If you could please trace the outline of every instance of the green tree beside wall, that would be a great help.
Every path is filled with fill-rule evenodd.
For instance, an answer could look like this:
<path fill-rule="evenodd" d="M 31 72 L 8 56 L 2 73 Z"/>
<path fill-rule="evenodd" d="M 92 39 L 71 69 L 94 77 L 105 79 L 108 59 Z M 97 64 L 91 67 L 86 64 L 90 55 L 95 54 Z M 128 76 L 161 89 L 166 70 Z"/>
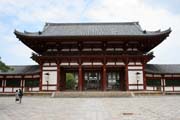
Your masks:
<path fill-rule="evenodd" d="M 11 68 L 5 64 L 5 63 L 1 61 L 1 57 L 0 59 L 0 69 L 2 72 L 6 72 Z"/>
<path fill-rule="evenodd" d="M 66 89 L 74 89 L 75 87 L 75 83 L 76 85 L 75 80 L 75 79 L 72 73 L 66 73 Z"/>

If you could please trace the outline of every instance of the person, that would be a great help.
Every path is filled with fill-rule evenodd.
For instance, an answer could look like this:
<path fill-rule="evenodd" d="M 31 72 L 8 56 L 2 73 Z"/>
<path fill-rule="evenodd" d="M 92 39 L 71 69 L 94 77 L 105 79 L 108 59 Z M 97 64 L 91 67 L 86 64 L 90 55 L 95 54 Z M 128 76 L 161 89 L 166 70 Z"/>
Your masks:
<path fill-rule="evenodd" d="M 19 103 L 21 103 L 22 99 L 23 93 L 21 89 L 19 89 L 18 93 L 19 99 Z"/>
<path fill-rule="evenodd" d="M 16 90 L 15 95 L 15 102 L 19 101 L 20 97 L 19 99 L 19 94 L 18 90 Z"/>

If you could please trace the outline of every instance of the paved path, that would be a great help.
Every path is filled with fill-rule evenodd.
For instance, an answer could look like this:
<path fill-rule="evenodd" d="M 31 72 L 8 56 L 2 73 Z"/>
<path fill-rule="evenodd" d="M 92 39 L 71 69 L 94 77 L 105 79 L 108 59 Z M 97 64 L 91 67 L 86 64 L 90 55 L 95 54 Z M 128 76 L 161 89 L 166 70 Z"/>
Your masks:
<path fill-rule="evenodd" d="M 0 120 L 180 120 L 180 96 L 156 96 L 154 97 L 143 97 L 121 98 L 59 98 L 37 97 L 24 97 L 21 105 L 14 102 L 14 97 L 0 97 Z"/>

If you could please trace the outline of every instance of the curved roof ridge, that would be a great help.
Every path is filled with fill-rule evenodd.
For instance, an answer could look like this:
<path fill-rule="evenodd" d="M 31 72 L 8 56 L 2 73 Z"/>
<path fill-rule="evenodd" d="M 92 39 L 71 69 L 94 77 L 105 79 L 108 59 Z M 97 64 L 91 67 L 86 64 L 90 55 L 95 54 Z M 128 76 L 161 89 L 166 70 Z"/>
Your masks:
<path fill-rule="evenodd" d="M 8 65 L 6 66 L 15 67 L 19 67 L 32 66 L 40 66 L 38 65 Z"/>
<path fill-rule="evenodd" d="M 40 32 L 41 31 L 36 32 L 24 31 L 24 33 L 29 34 L 35 34 Z"/>
<path fill-rule="evenodd" d="M 104 25 L 107 24 L 105 25 L 112 24 L 110 25 L 115 24 L 113 25 L 117 24 L 121 24 L 134 25 L 139 25 L 139 22 L 135 21 L 137 22 L 89 22 L 75 23 L 53 23 L 47 22 L 46 21 L 45 26 L 52 26 L 56 25 L 54 26 L 61 25 Z"/>

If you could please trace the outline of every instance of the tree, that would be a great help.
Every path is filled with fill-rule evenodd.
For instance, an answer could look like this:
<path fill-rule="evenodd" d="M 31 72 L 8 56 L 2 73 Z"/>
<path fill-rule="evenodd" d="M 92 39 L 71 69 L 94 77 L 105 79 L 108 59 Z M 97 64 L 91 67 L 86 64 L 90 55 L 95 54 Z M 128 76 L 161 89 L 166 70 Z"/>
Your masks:
<path fill-rule="evenodd" d="M 6 72 L 11 68 L 5 64 L 5 63 L 1 61 L 1 57 L 0 59 L 0 69 L 2 72 Z"/>
<path fill-rule="evenodd" d="M 66 89 L 74 89 L 76 82 L 75 84 L 75 79 L 72 73 L 66 73 Z"/>

